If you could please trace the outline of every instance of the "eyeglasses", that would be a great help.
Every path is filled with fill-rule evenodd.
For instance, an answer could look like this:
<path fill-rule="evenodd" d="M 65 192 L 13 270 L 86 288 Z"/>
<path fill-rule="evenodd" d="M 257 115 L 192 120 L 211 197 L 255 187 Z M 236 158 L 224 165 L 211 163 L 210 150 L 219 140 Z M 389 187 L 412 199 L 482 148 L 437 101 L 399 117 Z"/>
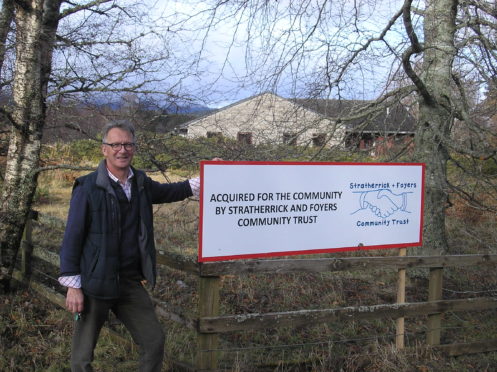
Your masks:
<path fill-rule="evenodd" d="M 105 142 L 102 144 L 110 146 L 114 151 L 119 151 L 124 147 L 126 151 L 130 151 L 134 149 L 136 145 L 135 143 L 105 143 Z"/>

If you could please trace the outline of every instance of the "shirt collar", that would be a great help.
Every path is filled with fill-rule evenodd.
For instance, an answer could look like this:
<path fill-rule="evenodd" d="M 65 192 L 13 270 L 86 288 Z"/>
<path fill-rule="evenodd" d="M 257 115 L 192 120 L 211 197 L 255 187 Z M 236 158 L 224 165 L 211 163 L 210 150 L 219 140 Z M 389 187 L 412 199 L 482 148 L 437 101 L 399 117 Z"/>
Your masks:
<path fill-rule="evenodd" d="M 118 178 L 113 174 L 111 172 L 107 167 L 107 171 L 110 178 L 114 181 L 120 183 Z M 127 183 L 134 175 L 134 174 L 131 167 L 130 166 L 128 175 L 127 179 Z"/>

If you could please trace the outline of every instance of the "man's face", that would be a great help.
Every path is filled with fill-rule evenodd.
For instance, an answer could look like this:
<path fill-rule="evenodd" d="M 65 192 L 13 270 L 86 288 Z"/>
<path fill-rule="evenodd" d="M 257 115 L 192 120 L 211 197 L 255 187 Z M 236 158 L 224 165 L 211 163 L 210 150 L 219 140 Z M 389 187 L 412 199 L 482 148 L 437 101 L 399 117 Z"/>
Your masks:
<path fill-rule="evenodd" d="M 108 169 L 112 172 L 124 171 L 128 169 L 134 154 L 135 146 L 128 150 L 126 150 L 125 146 L 120 146 L 120 149 L 115 150 L 107 144 L 129 144 L 134 142 L 132 134 L 119 128 L 112 128 L 107 134 L 105 142 L 102 146 L 102 151 L 106 161 Z"/>

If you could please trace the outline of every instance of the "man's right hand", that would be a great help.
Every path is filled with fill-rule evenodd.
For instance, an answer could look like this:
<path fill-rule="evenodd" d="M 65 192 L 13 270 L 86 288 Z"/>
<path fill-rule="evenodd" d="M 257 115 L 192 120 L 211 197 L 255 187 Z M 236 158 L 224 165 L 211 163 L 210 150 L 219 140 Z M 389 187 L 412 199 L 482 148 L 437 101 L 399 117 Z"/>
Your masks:
<path fill-rule="evenodd" d="M 82 291 L 81 288 L 73 288 L 69 287 L 67 291 L 66 300 L 66 309 L 73 313 L 79 313 L 83 311 L 84 303 L 84 296 Z"/>

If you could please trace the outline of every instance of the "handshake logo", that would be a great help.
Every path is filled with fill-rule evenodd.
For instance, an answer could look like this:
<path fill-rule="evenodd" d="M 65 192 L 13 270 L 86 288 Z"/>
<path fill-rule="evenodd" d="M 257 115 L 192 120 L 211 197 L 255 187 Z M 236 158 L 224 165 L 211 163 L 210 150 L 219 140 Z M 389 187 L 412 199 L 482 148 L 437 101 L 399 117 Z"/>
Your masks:
<path fill-rule="evenodd" d="M 379 190 L 374 190 L 362 192 L 354 192 L 359 194 L 359 209 L 352 213 L 352 215 L 362 210 L 369 210 L 378 217 L 385 219 L 392 215 L 398 211 L 402 211 L 410 213 L 407 209 L 407 195 L 411 192 L 405 192 L 398 194 L 393 193 L 390 189 L 377 189 Z"/>

